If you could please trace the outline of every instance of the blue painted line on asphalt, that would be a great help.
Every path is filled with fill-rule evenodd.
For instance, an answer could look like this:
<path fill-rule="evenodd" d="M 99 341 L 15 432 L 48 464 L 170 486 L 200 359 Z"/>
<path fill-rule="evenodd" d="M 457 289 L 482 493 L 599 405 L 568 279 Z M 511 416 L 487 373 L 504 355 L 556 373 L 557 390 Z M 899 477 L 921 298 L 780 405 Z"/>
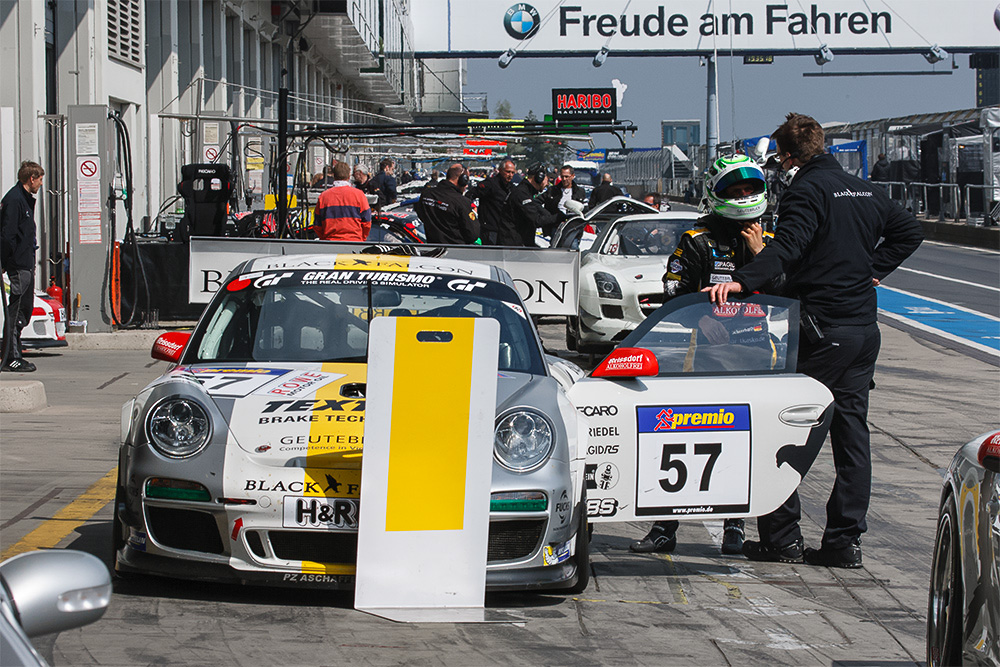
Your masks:
<path fill-rule="evenodd" d="M 940 331 L 987 348 L 1000 352 L 1000 320 L 940 301 L 919 296 L 883 285 L 878 288 L 878 305 L 879 309 L 902 317 L 931 329 Z"/>

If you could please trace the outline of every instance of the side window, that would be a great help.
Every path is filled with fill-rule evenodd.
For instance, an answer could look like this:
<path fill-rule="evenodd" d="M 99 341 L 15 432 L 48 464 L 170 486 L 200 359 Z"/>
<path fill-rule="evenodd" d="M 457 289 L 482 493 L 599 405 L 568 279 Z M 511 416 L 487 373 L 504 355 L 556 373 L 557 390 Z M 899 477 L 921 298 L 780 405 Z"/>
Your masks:
<path fill-rule="evenodd" d="M 798 338 L 798 301 L 766 295 L 754 295 L 743 301 L 732 301 L 722 306 L 713 306 L 704 293 L 686 295 L 672 300 L 653 313 L 621 343 L 620 347 L 634 347 L 649 349 L 657 358 L 660 376 L 685 375 L 774 374 L 795 372 Z"/>

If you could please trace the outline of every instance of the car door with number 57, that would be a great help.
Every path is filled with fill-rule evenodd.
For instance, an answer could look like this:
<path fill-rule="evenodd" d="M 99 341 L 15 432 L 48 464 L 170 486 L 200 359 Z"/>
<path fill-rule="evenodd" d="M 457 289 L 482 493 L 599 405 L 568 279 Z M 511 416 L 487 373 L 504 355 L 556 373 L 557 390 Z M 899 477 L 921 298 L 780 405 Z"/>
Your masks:
<path fill-rule="evenodd" d="M 649 316 L 589 376 L 577 382 L 569 393 L 577 409 L 590 420 L 584 477 L 591 522 L 666 519 L 696 519 L 759 516 L 777 508 L 794 491 L 816 457 L 829 427 L 832 395 L 820 382 L 795 372 L 799 314 L 797 301 L 761 294 L 715 307 L 703 293 L 675 298 Z"/>

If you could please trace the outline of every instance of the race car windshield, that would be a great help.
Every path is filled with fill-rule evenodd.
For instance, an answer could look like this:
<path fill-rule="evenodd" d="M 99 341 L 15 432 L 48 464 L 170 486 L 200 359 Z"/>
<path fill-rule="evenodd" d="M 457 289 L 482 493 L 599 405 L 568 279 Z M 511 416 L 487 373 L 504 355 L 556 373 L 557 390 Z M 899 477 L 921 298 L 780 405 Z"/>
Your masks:
<path fill-rule="evenodd" d="M 371 316 L 488 317 L 500 322 L 499 370 L 545 374 L 543 361 L 530 321 L 515 292 L 505 285 L 485 280 L 471 280 L 425 274 L 353 271 L 299 272 L 284 273 L 274 284 L 266 284 L 267 277 L 250 280 L 233 279 L 223 290 L 222 297 L 214 301 L 188 347 L 193 356 L 185 358 L 185 363 L 293 361 L 306 362 L 365 362 L 367 358 L 368 324 Z"/>
<path fill-rule="evenodd" d="M 621 347 L 645 348 L 653 352 L 659 365 L 659 376 L 749 374 L 795 373 L 799 328 L 799 306 L 797 301 L 766 295 L 752 295 L 744 300 L 733 300 L 722 306 L 712 305 L 707 294 L 697 293 L 673 299 L 653 313 L 620 343 Z"/>
<path fill-rule="evenodd" d="M 694 225 L 696 218 L 686 219 L 634 220 L 618 222 L 609 232 L 603 245 L 602 254 L 617 255 L 649 255 L 668 256 L 673 253 L 682 234 Z"/>

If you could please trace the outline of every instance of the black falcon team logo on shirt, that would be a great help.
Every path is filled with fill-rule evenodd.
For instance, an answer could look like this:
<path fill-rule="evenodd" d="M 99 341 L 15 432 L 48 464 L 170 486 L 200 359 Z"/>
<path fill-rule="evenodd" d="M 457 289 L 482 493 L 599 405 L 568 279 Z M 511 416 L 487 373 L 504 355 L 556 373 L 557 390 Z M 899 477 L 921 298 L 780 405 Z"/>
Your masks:
<path fill-rule="evenodd" d="M 531 5 L 524 3 L 518 3 L 513 5 L 505 12 L 504 21 L 504 26 L 507 33 L 512 37 L 519 40 L 523 40 L 527 39 L 535 34 L 540 26 L 540 16 L 538 11 Z"/>

